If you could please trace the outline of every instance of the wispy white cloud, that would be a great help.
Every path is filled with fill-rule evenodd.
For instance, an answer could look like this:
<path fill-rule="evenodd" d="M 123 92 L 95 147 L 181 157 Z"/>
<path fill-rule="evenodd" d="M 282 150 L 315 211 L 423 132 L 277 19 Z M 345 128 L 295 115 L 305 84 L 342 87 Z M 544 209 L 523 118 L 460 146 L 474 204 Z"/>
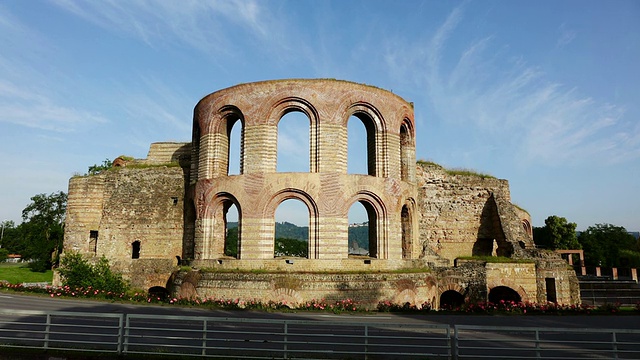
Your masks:
<path fill-rule="evenodd" d="M 82 109 L 78 109 L 60 104 L 39 89 L 20 86 L 5 80 L 0 79 L 0 122 L 12 123 L 17 125 L 44 130 L 59 132 L 72 132 L 77 130 L 79 126 L 84 126 L 89 123 L 103 123 L 108 121 L 99 114 L 92 113 Z"/>
<path fill-rule="evenodd" d="M 181 43 L 208 53 L 228 53 L 234 48 L 234 39 L 229 37 L 231 33 L 247 33 L 256 38 L 269 41 L 269 30 L 271 18 L 260 2 L 252 0 L 222 0 L 200 1 L 194 0 L 172 1 L 155 1 L 135 0 L 124 2 L 111 0 L 97 1 L 51 0 L 58 6 L 84 19 L 111 31 L 134 37 L 154 47 L 166 41 Z"/>
<path fill-rule="evenodd" d="M 400 57 L 391 52 L 387 57 L 389 66 L 395 71 L 404 71 L 397 66 L 408 68 L 424 67 L 425 71 L 420 77 L 427 90 L 427 95 L 439 120 L 472 127 L 475 133 L 480 134 L 496 144 L 505 143 L 517 150 L 520 157 L 527 160 L 556 164 L 589 162 L 596 158 L 605 162 L 615 162 L 638 158 L 640 150 L 640 128 L 624 121 L 624 108 L 618 105 L 605 103 L 581 94 L 578 89 L 565 86 L 548 78 L 542 68 L 528 64 L 525 58 L 510 55 L 508 46 L 496 44 L 500 35 L 488 36 L 469 42 L 463 50 L 454 53 L 450 45 L 456 38 L 456 27 L 464 20 L 462 8 L 455 8 L 430 39 L 425 40 L 423 55 L 405 59 L 403 64 L 397 61 Z M 570 41 L 573 35 L 564 39 Z"/>
<path fill-rule="evenodd" d="M 559 30 L 560 34 L 556 44 L 557 49 L 558 48 L 562 48 L 564 47 L 573 41 L 576 37 L 577 36 L 577 32 L 573 30 L 569 29 L 565 23 L 564 23 L 560 25 Z"/>

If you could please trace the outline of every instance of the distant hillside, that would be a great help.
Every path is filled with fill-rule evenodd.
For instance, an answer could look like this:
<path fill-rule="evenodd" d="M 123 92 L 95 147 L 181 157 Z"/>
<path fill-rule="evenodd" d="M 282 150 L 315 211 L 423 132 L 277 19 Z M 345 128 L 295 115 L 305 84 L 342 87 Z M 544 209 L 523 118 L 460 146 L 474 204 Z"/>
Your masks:
<path fill-rule="evenodd" d="M 294 224 L 286 222 L 280 223 L 276 222 L 275 235 L 276 238 L 280 238 L 293 239 L 301 241 L 308 241 L 308 227 L 300 227 Z M 238 227 L 238 222 L 227 222 L 227 229 L 232 229 Z"/>
<path fill-rule="evenodd" d="M 301 241 L 308 241 L 308 226 L 300 227 L 292 223 L 284 222 L 282 223 L 276 223 L 275 238 L 293 239 Z M 355 248 L 354 244 L 357 244 L 358 248 L 367 249 L 369 248 L 368 239 L 368 225 L 362 225 L 358 226 L 353 226 L 349 227 L 349 248 Z M 238 224 L 237 222 L 227 222 L 227 229 L 233 229 L 237 228 Z"/>

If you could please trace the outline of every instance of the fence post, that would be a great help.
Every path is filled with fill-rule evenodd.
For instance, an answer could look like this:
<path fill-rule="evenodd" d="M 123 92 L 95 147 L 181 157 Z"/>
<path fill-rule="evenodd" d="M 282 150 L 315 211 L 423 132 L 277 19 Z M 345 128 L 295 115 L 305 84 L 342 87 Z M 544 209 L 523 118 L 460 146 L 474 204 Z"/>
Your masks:
<path fill-rule="evenodd" d="M 125 332 L 123 344 L 123 352 L 125 355 L 128 351 L 128 349 L 130 330 L 130 314 L 126 314 L 125 328 Z"/>
<path fill-rule="evenodd" d="M 364 352 L 364 359 L 367 360 L 368 358 L 368 325 L 366 324 L 365 323 L 364 328 L 365 343 Z"/>
<path fill-rule="evenodd" d="M 540 340 L 539 331 L 537 328 L 535 331 L 535 336 L 536 344 L 535 342 L 536 354 L 536 359 L 541 359 L 540 346 Z"/>
<path fill-rule="evenodd" d="M 203 325 L 202 344 L 202 351 L 201 355 L 204 356 L 206 356 L 207 343 L 207 321 L 206 317 L 203 321 Z"/>
<path fill-rule="evenodd" d="M 43 347 L 45 350 L 48 349 L 49 345 L 49 339 L 51 323 L 51 314 L 49 313 L 47 313 L 46 317 L 45 336 L 44 341 L 44 345 Z"/>
<path fill-rule="evenodd" d="M 459 345 L 458 338 L 459 334 L 458 333 L 458 329 L 457 325 L 454 325 L 454 337 L 452 347 L 453 345 L 453 360 L 457 360 L 459 355 Z"/>
<path fill-rule="evenodd" d="M 284 343 L 283 341 L 284 348 L 283 355 L 283 359 L 287 359 L 288 357 L 288 343 L 287 345 L 288 337 L 288 324 L 285 320 L 284 325 Z"/>
<path fill-rule="evenodd" d="M 120 314 L 119 318 L 118 327 L 118 337 L 117 350 L 117 354 L 120 355 L 122 354 L 122 349 L 124 340 L 123 336 L 124 314 Z"/>
<path fill-rule="evenodd" d="M 612 333 L 612 337 L 613 355 L 613 359 L 618 359 L 618 355 L 617 340 L 616 333 L 614 330 Z"/>

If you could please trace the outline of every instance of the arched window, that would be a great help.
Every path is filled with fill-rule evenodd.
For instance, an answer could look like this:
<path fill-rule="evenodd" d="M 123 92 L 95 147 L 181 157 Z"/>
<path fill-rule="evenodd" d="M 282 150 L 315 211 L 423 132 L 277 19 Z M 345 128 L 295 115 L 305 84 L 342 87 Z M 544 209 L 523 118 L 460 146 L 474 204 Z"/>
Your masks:
<path fill-rule="evenodd" d="M 227 175 L 235 175 L 242 174 L 243 171 L 242 166 L 242 153 L 243 149 L 242 145 L 243 141 L 244 130 L 242 122 L 238 118 L 230 117 L 228 119 L 228 134 L 227 134 L 229 143 L 228 152 L 228 168 Z"/>
<path fill-rule="evenodd" d="M 239 258 L 240 252 L 240 227 L 238 210 L 236 206 L 230 200 L 226 205 L 230 206 L 225 210 L 225 230 L 226 228 L 224 243 L 224 256 L 230 256 L 235 258 Z"/>
<path fill-rule="evenodd" d="M 310 120 L 305 113 L 295 110 L 285 113 L 278 122 L 277 169 L 278 172 L 310 172 Z"/>
<path fill-rule="evenodd" d="M 412 215 L 408 206 L 406 204 L 402 206 L 401 215 L 401 219 L 402 241 L 402 259 L 410 259 L 412 256 L 413 236 Z"/>
<path fill-rule="evenodd" d="M 410 166 L 414 166 L 412 159 L 413 158 L 412 153 L 413 146 L 412 133 L 410 126 L 407 122 L 403 122 L 400 128 L 400 160 L 401 180 L 408 181 L 410 176 Z"/>
<path fill-rule="evenodd" d="M 281 257 L 292 257 L 309 258 L 309 211 L 307 207 L 301 200 L 295 199 L 288 199 L 281 202 L 276 210 L 275 217 L 274 252 L 274 258 Z"/>
<path fill-rule="evenodd" d="M 372 119 L 366 114 L 362 113 L 356 113 L 349 118 L 347 124 L 347 143 L 348 147 L 347 162 L 347 172 L 351 174 L 364 174 L 376 176 L 376 159 L 378 155 L 376 152 L 376 147 L 375 126 Z"/>
<path fill-rule="evenodd" d="M 132 253 L 131 258 L 134 259 L 139 259 L 140 255 L 141 245 L 140 241 L 137 240 L 132 243 Z"/>
<path fill-rule="evenodd" d="M 527 219 L 522 219 L 522 225 L 524 230 L 527 235 L 532 236 L 532 229 L 531 225 Z"/>
<path fill-rule="evenodd" d="M 376 212 L 373 206 L 368 201 L 359 201 L 351 206 L 349 213 L 349 255 L 356 256 L 366 256 L 376 258 L 378 257 L 377 220 L 378 221 Z"/>

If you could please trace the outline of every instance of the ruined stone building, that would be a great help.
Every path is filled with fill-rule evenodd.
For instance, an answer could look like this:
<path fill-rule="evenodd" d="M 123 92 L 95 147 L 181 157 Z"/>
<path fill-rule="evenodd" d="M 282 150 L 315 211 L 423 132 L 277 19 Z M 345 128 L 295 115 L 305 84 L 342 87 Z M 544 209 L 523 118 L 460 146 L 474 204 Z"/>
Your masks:
<path fill-rule="evenodd" d="M 243 84 L 218 91 L 203 98 L 195 107 L 191 143 L 153 143 L 146 159 L 117 158 L 112 169 L 93 176 L 75 176 L 70 180 L 64 251 L 75 251 L 91 257 L 104 256 L 138 288 L 163 287 L 177 295 L 298 303 L 313 299 L 354 299 L 372 306 L 383 300 L 420 305 L 428 301 L 435 307 L 469 301 L 508 299 L 537 302 L 554 301 L 566 304 L 579 303 L 577 278 L 558 256 L 534 249 L 529 214 L 511 204 L 508 181 L 477 175 L 456 175 L 433 163 L 416 162 L 414 105 L 388 91 L 354 82 L 324 80 L 282 80 Z M 288 198 L 304 202 L 309 214 L 308 256 L 295 258 L 274 256 L 274 218 L 277 207 Z M 307 117 L 309 146 L 309 172 L 277 172 L 278 122 L 289 112 L 300 112 Z M 355 203 L 363 204 L 369 219 L 369 255 L 365 257 L 348 254 L 348 212 Z M 347 173 L 347 121 L 361 121 L 366 130 L 367 175 Z M 227 211 L 234 205 L 238 213 L 238 249 L 234 257 L 224 253 L 227 240 Z M 241 127 L 239 174 L 229 175 L 231 131 L 236 125 Z M 510 258 L 505 262 L 493 262 L 477 256 Z"/>

